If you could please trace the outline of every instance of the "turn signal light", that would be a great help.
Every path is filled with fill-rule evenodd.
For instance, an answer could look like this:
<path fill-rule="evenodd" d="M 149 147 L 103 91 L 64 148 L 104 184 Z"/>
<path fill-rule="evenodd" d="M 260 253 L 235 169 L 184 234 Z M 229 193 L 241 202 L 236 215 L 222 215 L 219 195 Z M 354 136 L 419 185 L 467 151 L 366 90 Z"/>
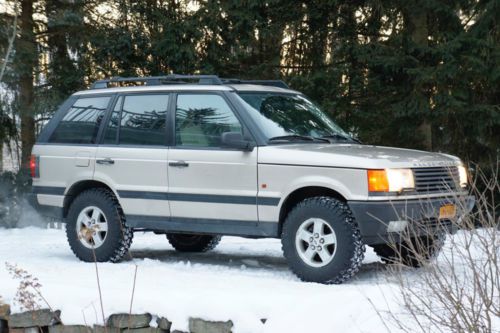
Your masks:
<path fill-rule="evenodd" d="M 389 183 L 386 171 L 384 170 L 369 170 L 367 171 L 368 183 L 368 188 L 369 192 L 388 192 L 389 190 Z"/>

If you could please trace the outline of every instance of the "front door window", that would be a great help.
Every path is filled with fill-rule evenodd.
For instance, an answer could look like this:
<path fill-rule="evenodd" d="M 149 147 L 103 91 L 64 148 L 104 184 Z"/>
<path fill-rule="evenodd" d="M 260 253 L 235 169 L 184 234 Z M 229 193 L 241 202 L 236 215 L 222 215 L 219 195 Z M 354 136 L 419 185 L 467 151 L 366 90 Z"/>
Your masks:
<path fill-rule="evenodd" d="M 221 147 L 221 137 L 224 132 L 237 132 L 242 133 L 242 127 L 239 121 L 226 102 L 221 96 L 213 94 L 180 94 L 177 99 L 176 113 L 175 117 L 176 131 L 176 146 L 201 147 Z"/>

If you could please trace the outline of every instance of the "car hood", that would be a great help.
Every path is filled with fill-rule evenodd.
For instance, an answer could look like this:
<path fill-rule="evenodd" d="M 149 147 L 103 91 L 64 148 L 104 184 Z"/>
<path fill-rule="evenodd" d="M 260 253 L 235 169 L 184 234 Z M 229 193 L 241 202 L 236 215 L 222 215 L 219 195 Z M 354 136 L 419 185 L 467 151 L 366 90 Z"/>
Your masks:
<path fill-rule="evenodd" d="M 264 164 L 274 164 L 335 167 L 373 169 L 394 168 L 406 168 L 444 166 L 455 166 L 461 163 L 459 158 L 445 154 L 398 148 L 377 146 L 354 144 L 311 144 L 294 144 L 274 145 L 259 147 L 259 163 Z"/>

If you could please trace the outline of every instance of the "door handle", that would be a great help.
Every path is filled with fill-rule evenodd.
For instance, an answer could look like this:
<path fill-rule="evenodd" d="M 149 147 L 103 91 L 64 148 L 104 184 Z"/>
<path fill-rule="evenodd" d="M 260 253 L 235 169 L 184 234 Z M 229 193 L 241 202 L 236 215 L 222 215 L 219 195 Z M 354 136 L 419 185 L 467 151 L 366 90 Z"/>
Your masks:
<path fill-rule="evenodd" d="M 116 162 L 115 161 L 109 158 L 104 158 L 106 159 L 100 159 L 96 160 L 97 165 L 98 164 L 105 165 L 112 165 Z"/>
<path fill-rule="evenodd" d="M 178 167 L 182 168 L 187 167 L 190 165 L 187 162 L 183 161 L 176 161 L 172 162 L 169 162 L 169 166 L 174 167 Z"/>

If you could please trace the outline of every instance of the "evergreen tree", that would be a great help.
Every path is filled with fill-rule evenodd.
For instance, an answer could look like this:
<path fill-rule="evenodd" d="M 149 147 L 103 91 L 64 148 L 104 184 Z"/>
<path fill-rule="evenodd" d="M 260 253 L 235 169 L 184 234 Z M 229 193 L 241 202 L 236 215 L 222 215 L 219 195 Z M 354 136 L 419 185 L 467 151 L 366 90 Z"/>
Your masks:
<path fill-rule="evenodd" d="M 27 161 L 37 130 L 67 96 L 101 78 L 115 76 L 159 75 L 170 73 L 201 73 L 232 77 L 263 79 L 283 79 L 316 101 L 344 127 L 357 135 L 366 143 L 436 150 L 456 154 L 468 160 L 484 163 L 498 160 L 500 139 L 499 72 L 500 44 L 498 26 L 500 11 L 498 0 L 387 0 L 335 0 L 315 1 L 249 0 L 239 1 L 191 0 L 85 0 L 21 0 L 19 4 L 18 32 L 13 55 L 5 80 L 10 95 L 16 98 L 2 109 L 14 110 L 18 116 L 0 124 L 0 132 L 21 136 L 23 162 Z M 9 43 L 5 22 L 12 22 L 12 12 L 0 13 L 0 53 L 4 53 Z"/>

